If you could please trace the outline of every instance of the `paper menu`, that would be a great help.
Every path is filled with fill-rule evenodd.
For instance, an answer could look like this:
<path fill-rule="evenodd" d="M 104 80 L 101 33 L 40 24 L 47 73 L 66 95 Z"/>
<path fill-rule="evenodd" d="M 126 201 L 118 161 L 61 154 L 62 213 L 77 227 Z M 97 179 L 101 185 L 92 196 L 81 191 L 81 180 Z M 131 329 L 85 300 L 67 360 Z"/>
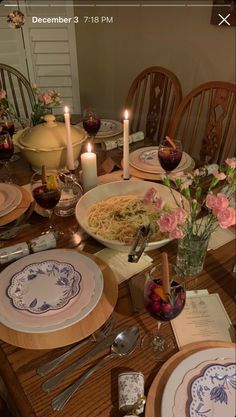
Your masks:
<path fill-rule="evenodd" d="M 186 298 L 186 303 L 184 308 L 180 315 L 173 320 L 171 322 L 178 346 L 180 348 L 189 343 L 203 341 L 216 340 L 220 340 L 229 342 L 233 342 L 233 333 L 232 324 L 220 299 L 218 294 L 204 294 L 191 296 Z"/>

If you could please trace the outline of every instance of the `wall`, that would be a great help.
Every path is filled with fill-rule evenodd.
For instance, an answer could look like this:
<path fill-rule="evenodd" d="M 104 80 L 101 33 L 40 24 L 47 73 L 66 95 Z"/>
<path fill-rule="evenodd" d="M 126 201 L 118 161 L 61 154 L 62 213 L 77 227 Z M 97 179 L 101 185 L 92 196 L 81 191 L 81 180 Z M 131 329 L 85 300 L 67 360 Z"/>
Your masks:
<path fill-rule="evenodd" d="M 79 63 L 80 88 L 82 108 L 92 104 L 99 112 L 100 116 L 117 119 L 121 118 L 128 89 L 130 84 L 137 74 L 146 67 L 154 65 L 163 66 L 171 70 L 178 76 L 185 94 L 200 83 L 212 80 L 230 81 L 235 83 L 235 27 L 210 25 L 211 7 L 103 7 L 96 7 L 84 8 L 75 6 L 75 13 L 81 17 L 81 22 L 76 25 L 77 46 Z M 84 15 L 113 16 L 114 24 L 104 23 L 83 23 Z"/>

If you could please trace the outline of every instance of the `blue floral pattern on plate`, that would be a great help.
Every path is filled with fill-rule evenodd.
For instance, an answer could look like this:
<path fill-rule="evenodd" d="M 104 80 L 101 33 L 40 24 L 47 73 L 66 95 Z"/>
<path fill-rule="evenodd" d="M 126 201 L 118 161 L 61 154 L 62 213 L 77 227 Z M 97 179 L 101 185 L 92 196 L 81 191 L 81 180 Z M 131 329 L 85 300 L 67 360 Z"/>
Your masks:
<path fill-rule="evenodd" d="M 189 386 L 189 396 L 187 408 L 187 415 L 190 417 L 235 417 L 235 404 L 236 396 L 235 398 L 236 382 L 236 363 L 224 365 L 209 364 L 202 372 L 201 375 L 199 375 L 192 380 Z"/>
<path fill-rule="evenodd" d="M 33 263 L 25 267 L 20 271 L 14 274 L 6 291 L 14 307 L 20 310 L 25 310 L 31 313 L 37 314 L 41 314 L 51 310 L 57 310 L 63 308 L 73 298 L 80 292 L 80 287 L 82 276 L 80 272 L 75 270 L 71 264 L 54 260 L 48 260 L 43 262 Z"/>

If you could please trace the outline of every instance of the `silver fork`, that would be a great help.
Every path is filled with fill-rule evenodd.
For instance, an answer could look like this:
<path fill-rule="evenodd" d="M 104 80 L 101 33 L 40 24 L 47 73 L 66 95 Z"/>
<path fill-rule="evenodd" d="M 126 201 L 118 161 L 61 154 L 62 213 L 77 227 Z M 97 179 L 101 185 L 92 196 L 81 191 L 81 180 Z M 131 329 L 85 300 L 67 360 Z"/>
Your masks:
<path fill-rule="evenodd" d="M 96 342 L 101 340 L 105 338 L 112 332 L 115 326 L 115 320 L 113 316 L 111 316 L 101 327 L 101 328 L 96 331 L 90 336 L 78 343 L 67 351 L 62 354 L 58 357 L 54 359 L 39 367 L 36 371 L 38 375 L 42 376 L 46 375 L 64 361 L 69 356 L 80 348 L 86 345 L 91 342 Z"/>

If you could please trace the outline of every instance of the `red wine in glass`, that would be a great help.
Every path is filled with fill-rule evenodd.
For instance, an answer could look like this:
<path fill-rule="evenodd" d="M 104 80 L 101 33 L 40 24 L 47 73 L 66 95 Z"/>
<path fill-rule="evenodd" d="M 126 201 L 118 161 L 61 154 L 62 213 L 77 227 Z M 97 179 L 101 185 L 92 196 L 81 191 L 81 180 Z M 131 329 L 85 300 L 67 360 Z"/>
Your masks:
<path fill-rule="evenodd" d="M 14 145 L 12 141 L 6 142 L 1 142 L 1 137 L 0 140 L 0 160 L 3 161 L 8 161 L 12 156 L 14 152 Z"/>
<path fill-rule="evenodd" d="M 160 164 L 164 170 L 168 172 L 174 170 L 179 164 L 182 158 L 182 150 L 181 150 L 177 148 L 175 149 L 171 147 L 163 147 L 158 150 L 158 157 Z"/>
<path fill-rule="evenodd" d="M 87 109 L 84 111 L 83 118 L 83 126 L 86 131 L 90 137 L 94 138 L 99 130 L 101 125 L 101 121 L 94 110 L 92 109 Z"/>
<path fill-rule="evenodd" d="M 33 189 L 33 196 L 35 200 L 42 208 L 50 210 L 51 209 L 55 207 L 59 201 L 61 196 L 61 194 L 60 190 L 56 188 L 54 189 L 48 189 L 46 185 L 41 185 Z"/>
<path fill-rule="evenodd" d="M 157 330 L 145 336 L 141 345 L 145 348 L 151 348 L 152 352 L 157 354 L 159 358 L 164 357 L 168 351 L 172 350 L 174 346 L 172 339 L 164 337 L 160 332 L 161 323 L 172 320 L 180 314 L 184 307 L 186 298 L 185 283 L 182 279 L 182 274 L 179 268 L 178 268 L 173 264 L 169 264 L 169 269 L 170 275 L 169 279 L 170 289 L 169 294 L 165 294 L 162 283 L 162 265 L 157 265 L 152 268 L 146 276 L 147 277 L 144 288 L 144 304 L 147 311 L 151 316 L 157 320 L 158 325 Z"/>
<path fill-rule="evenodd" d="M 10 119 L 6 116 L 2 116 L 1 120 L 0 121 L 0 126 L 2 131 L 7 131 L 10 135 L 12 138 L 15 131 L 15 128 L 13 120 Z"/>
<path fill-rule="evenodd" d="M 100 119 L 91 119 L 93 118 L 89 119 L 83 120 L 83 126 L 84 128 L 90 136 L 95 136 L 99 130 L 101 125 L 101 123 Z"/>
<path fill-rule="evenodd" d="M 162 279 L 154 279 L 150 280 L 146 283 L 144 295 L 145 302 L 145 306 L 150 315 L 156 319 L 162 321 L 168 321 L 173 319 L 179 315 L 183 309 L 185 304 L 185 291 L 183 286 L 174 281 L 171 282 L 170 288 L 171 292 L 170 296 L 163 294 L 162 283 Z"/>

